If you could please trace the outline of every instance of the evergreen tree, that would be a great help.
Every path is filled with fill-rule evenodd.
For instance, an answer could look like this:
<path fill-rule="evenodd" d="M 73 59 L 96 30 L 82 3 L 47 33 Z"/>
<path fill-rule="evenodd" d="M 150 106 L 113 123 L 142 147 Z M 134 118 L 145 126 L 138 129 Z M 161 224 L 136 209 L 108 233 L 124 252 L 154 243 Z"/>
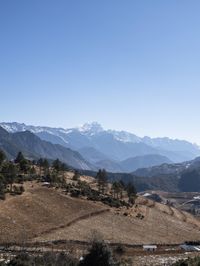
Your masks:
<path fill-rule="evenodd" d="M 130 182 L 126 185 L 126 189 L 128 196 L 135 195 L 137 194 L 135 193 L 137 193 L 135 188 L 133 184 Z"/>
<path fill-rule="evenodd" d="M 0 199 L 5 199 L 5 194 L 6 184 L 4 176 L 1 174 L 0 175 Z"/>
<path fill-rule="evenodd" d="M 43 159 L 41 157 L 39 160 L 38 158 L 37 165 L 40 167 L 44 166 L 43 165 Z"/>
<path fill-rule="evenodd" d="M 105 191 L 105 190 L 107 186 L 107 174 L 105 169 L 101 170 L 100 168 L 96 176 L 98 185 L 99 192 L 103 193 L 104 195 Z"/>
<path fill-rule="evenodd" d="M 15 158 L 15 163 L 19 163 L 24 160 L 25 160 L 25 158 L 22 153 L 21 150 L 17 155 L 16 160 Z"/>
<path fill-rule="evenodd" d="M 113 196 L 118 199 L 119 198 L 119 194 L 122 199 L 122 196 L 123 188 L 120 182 L 116 181 L 112 184 L 112 190 L 114 195 Z"/>
<path fill-rule="evenodd" d="M 58 172 L 62 170 L 63 169 L 63 165 L 61 161 L 58 159 L 57 159 L 53 161 L 52 166 L 56 172 Z"/>
<path fill-rule="evenodd" d="M 6 181 L 10 186 L 10 190 L 12 193 L 12 186 L 17 176 L 17 168 L 13 163 L 9 162 L 7 162 L 7 163 L 3 165 L 2 169 L 2 173 L 4 176 Z"/>
<path fill-rule="evenodd" d="M 47 159 L 44 159 L 42 163 L 42 166 L 44 170 L 44 174 L 46 175 L 49 174 L 49 163 Z"/>
<path fill-rule="evenodd" d="M 27 173 L 30 169 L 30 165 L 28 161 L 29 160 L 24 159 L 22 160 L 20 160 L 19 165 L 21 171 L 25 173 Z"/>
<path fill-rule="evenodd" d="M 49 168 L 49 163 L 47 159 L 44 159 L 42 163 L 42 165 L 45 169 Z"/>
<path fill-rule="evenodd" d="M 135 198 L 137 193 L 135 188 L 133 184 L 130 182 L 126 185 L 127 196 L 128 194 L 129 202 L 132 204 L 134 204 Z"/>
<path fill-rule="evenodd" d="M 0 151 L 0 165 L 2 165 L 2 164 L 6 158 L 6 157 L 5 153 L 1 150 Z"/>

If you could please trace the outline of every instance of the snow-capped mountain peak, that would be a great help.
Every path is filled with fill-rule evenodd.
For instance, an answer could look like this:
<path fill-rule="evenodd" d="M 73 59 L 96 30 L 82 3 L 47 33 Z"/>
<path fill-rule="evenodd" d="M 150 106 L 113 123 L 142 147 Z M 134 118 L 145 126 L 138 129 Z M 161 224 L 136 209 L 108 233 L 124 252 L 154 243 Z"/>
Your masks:
<path fill-rule="evenodd" d="M 141 142 L 141 138 L 131 133 L 124 131 L 108 130 L 109 133 L 113 135 L 115 139 L 121 142 L 125 142 L 124 143 L 128 142 L 137 143 Z"/>
<path fill-rule="evenodd" d="M 15 122 L 9 123 L 2 122 L 1 125 L 5 130 L 11 133 L 13 133 L 21 131 L 25 131 L 27 127 L 24 123 L 19 123 Z"/>
<path fill-rule="evenodd" d="M 86 123 L 82 125 L 82 126 L 78 128 L 78 131 L 82 132 L 80 133 L 85 133 L 91 135 L 97 134 L 98 133 L 104 131 L 103 127 L 98 123 L 97 122 L 94 122 L 90 123 Z"/>

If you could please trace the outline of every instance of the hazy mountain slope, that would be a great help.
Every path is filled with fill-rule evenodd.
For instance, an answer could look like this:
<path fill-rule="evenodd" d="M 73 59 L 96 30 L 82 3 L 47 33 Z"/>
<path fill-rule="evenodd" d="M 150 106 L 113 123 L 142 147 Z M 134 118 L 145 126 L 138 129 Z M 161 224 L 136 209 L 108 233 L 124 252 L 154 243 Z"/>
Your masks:
<path fill-rule="evenodd" d="M 164 156 L 168 158 L 173 162 L 176 163 L 180 163 L 182 162 L 191 160 L 197 157 L 198 155 L 199 157 L 198 151 L 195 156 L 194 153 L 192 153 L 189 151 L 188 150 L 184 151 L 172 151 L 160 149 L 158 147 L 157 151 L 159 154 Z"/>
<path fill-rule="evenodd" d="M 10 134 L 5 130 L 1 127 L 0 128 L 0 149 L 2 149 L 6 154 L 9 159 L 14 158 L 12 157 L 16 156 L 18 148 L 16 144 L 14 143 L 13 142 L 11 138 L 11 134 Z"/>
<path fill-rule="evenodd" d="M 118 172 L 116 173 L 123 172 L 127 172 L 126 169 L 122 168 L 119 162 L 118 162 L 111 160 L 103 160 L 96 162 L 95 165 L 97 168 L 102 169 L 107 169 L 105 170 L 111 172 L 115 173 Z"/>
<path fill-rule="evenodd" d="M 133 174 L 139 176 L 133 181 L 141 187 L 143 181 L 144 187 L 150 189 L 150 186 L 154 190 L 159 188 L 164 191 L 169 191 L 192 192 L 200 192 L 200 158 L 197 158 L 194 160 L 178 164 L 163 164 L 163 165 L 146 168 L 136 170 Z"/>
<path fill-rule="evenodd" d="M 108 160 L 101 160 L 95 163 L 95 164 L 98 168 L 102 168 L 106 169 L 106 170 L 114 173 L 115 172 L 132 172 L 137 169 L 142 167 L 148 167 L 158 165 L 160 165 L 164 163 L 171 163 L 171 162 L 167 157 L 159 155 L 152 154 L 148 155 L 139 156 L 120 161 L 115 161 L 107 159 Z"/>
<path fill-rule="evenodd" d="M 147 177 L 159 176 L 172 175 L 176 176 L 178 175 L 188 167 L 188 163 L 186 162 L 182 163 L 176 164 L 164 164 L 156 166 L 146 168 L 142 168 L 138 169 L 135 171 L 133 173 L 138 176 Z"/>
<path fill-rule="evenodd" d="M 198 157 L 193 160 L 175 164 L 174 163 L 168 164 L 166 163 L 164 164 L 151 167 L 138 169 L 132 173 L 138 176 L 142 176 L 151 177 L 156 176 L 171 175 L 180 177 L 180 174 L 184 172 L 185 171 L 200 170 L 200 157 Z"/>
<path fill-rule="evenodd" d="M 14 158 L 20 150 L 24 153 L 24 155 L 30 158 L 37 158 L 41 157 L 50 159 L 54 159 L 58 158 L 65 163 L 73 167 L 83 169 L 96 169 L 92 165 L 85 160 L 79 153 L 68 148 L 63 147 L 63 146 L 44 141 L 32 133 L 28 131 L 13 133 L 8 133 L 0 127 L 0 147 L 5 151 L 9 158 Z"/>
<path fill-rule="evenodd" d="M 147 137 L 142 138 L 142 142 L 146 143 L 146 144 L 156 148 L 159 147 L 159 149 L 160 149 L 177 152 L 178 151 L 183 152 L 187 151 L 191 153 L 193 153 L 193 155 L 196 155 L 196 151 L 197 153 L 199 151 L 199 147 L 195 144 L 193 144 L 189 142 L 184 140 L 172 139 L 166 137 L 162 138 L 152 138 L 145 136 Z"/>
<path fill-rule="evenodd" d="M 78 151 L 84 158 L 92 163 L 95 163 L 102 160 L 107 160 L 108 158 L 108 157 L 99 151 L 92 147 L 85 147 L 78 150 Z"/>
<path fill-rule="evenodd" d="M 48 132 L 42 131 L 43 132 L 33 133 L 36 135 L 41 139 L 52 143 L 53 144 L 59 144 L 65 147 L 68 147 L 69 149 L 69 144 L 62 138 L 58 136 Z"/>
<path fill-rule="evenodd" d="M 52 143 L 40 140 L 40 138 L 36 136 L 32 133 L 28 131 L 23 132 L 15 133 L 12 136 L 13 141 L 17 144 L 18 147 L 20 147 L 28 152 L 29 151 L 38 157 L 46 157 L 50 159 L 54 159 L 58 158 L 62 161 L 73 167 L 77 168 L 86 169 L 90 169 L 93 167 L 89 163 L 85 161 L 81 155 L 77 152 L 70 149 L 57 144 L 52 144 Z"/>
<path fill-rule="evenodd" d="M 149 155 L 139 156 L 132 158 L 127 159 L 121 162 L 120 161 L 120 166 L 124 169 L 126 169 L 126 172 L 131 172 L 139 168 L 143 167 L 148 167 L 158 165 L 160 165 L 164 163 L 171 163 L 171 162 L 167 157 L 155 154 L 151 154 Z"/>
<path fill-rule="evenodd" d="M 124 160 L 131 157 L 144 155 L 149 154 L 153 154 L 157 153 L 157 150 L 143 143 L 137 143 L 125 142 L 116 140 L 114 136 L 110 133 L 104 132 L 92 136 L 92 140 L 95 146 L 98 150 L 114 160 L 120 160 L 118 161 Z"/>
<path fill-rule="evenodd" d="M 122 172 L 116 173 L 109 172 L 107 173 L 108 179 L 109 181 L 123 180 L 124 183 L 129 183 L 129 182 L 133 183 L 136 188 L 137 192 L 139 192 L 147 190 L 159 190 L 171 192 L 175 192 L 179 191 L 179 189 L 178 185 L 179 181 L 177 177 L 172 175 L 159 176 L 151 177 L 152 178 L 146 177 L 136 176 L 135 174 Z M 95 171 L 81 170 L 82 174 L 91 176 L 96 177 L 97 172 Z"/>
<path fill-rule="evenodd" d="M 194 160 L 182 163 L 176 164 L 164 164 L 147 168 L 138 169 L 132 173 L 127 173 L 123 172 L 115 173 L 108 172 L 108 179 L 112 181 L 117 180 L 123 180 L 125 183 L 132 182 L 135 186 L 138 192 L 148 190 L 155 190 L 171 192 L 188 192 L 186 191 L 200 192 L 200 157 Z M 83 169 L 82 174 L 89 175 L 95 177 L 97 172 L 91 171 L 84 171 Z"/>

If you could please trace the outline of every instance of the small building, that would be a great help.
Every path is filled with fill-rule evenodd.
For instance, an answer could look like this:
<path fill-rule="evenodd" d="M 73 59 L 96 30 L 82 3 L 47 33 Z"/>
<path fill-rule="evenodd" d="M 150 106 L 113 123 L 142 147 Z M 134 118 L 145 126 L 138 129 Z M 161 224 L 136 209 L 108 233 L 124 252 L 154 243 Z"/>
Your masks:
<path fill-rule="evenodd" d="M 52 185 L 48 182 L 44 182 L 43 181 L 42 186 L 46 187 L 50 187 Z"/>
<path fill-rule="evenodd" d="M 180 248 L 186 251 L 198 251 L 199 252 L 200 251 L 200 247 L 198 246 L 193 245 L 183 244 L 184 245 L 180 245 Z"/>
<path fill-rule="evenodd" d="M 149 251 L 153 252 L 157 250 L 157 245 L 143 245 L 143 250 L 145 251 Z"/>

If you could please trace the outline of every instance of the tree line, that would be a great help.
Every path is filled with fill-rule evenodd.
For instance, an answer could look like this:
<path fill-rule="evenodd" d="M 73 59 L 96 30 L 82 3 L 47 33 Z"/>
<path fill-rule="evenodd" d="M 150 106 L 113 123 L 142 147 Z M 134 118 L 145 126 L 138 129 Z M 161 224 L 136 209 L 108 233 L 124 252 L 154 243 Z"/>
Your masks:
<path fill-rule="evenodd" d="M 0 199 L 5 199 L 5 193 L 18 194 L 22 194 L 24 191 L 23 182 L 26 181 L 36 180 L 44 182 L 48 182 L 51 186 L 63 188 L 70 192 L 72 196 L 85 196 L 91 200 L 99 200 L 111 206 L 116 206 L 126 205 L 126 202 L 122 200 L 128 197 L 129 204 L 134 204 L 135 199 L 136 195 L 136 190 L 133 184 L 129 183 L 125 184 L 122 180 L 112 182 L 110 185 L 107 173 L 105 169 L 101 169 L 97 172 L 96 176 L 97 184 L 98 191 L 96 191 L 89 186 L 86 182 L 80 180 L 80 174 L 76 169 L 74 172 L 73 181 L 75 181 L 75 185 L 70 185 L 66 183 L 65 172 L 68 170 L 70 170 L 69 167 L 58 159 L 50 161 L 45 158 L 40 158 L 37 160 L 29 160 L 24 156 L 22 152 L 19 152 L 16 157 L 13 161 L 9 161 L 6 157 L 5 153 L 0 149 Z"/>
<path fill-rule="evenodd" d="M 111 186 L 111 192 L 113 197 L 117 199 L 123 199 L 127 194 L 128 198 L 129 203 L 133 204 L 137 193 L 134 185 L 130 182 L 126 184 L 122 181 L 124 180 L 120 180 L 118 181 L 114 181 Z M 98 187 L 99 192 L 103 194 L 107 191 L 108 187 L 108 182 L 107 173 L 105 169 L 99 169 L 96 176 Z M 126 195 L 124 195 L 124 191 L 126 194 Z"/>
<path fill-rule="evenodd" d="M 22 152 L 19 152 L 14 160 L 10 161 L 7 158 L 5 153 L 0 149 L 0 199 L 5 199 L 5 193 L 16 194 L 22 194 L 24 191 L 23 182 L 26 181 L 36 180 L 53 183 L 59 184 L 63 184 L 65 182 L 64 177 L 64 172 L 68 169 L 67 165 L 63 163 L 58 159 L 55 160 L 50 163 L 47 159 L 41 158 L 37 160 L 30 160 L 26 159 Z M 37 167 L 40 170 L 37 173 Z"/>

